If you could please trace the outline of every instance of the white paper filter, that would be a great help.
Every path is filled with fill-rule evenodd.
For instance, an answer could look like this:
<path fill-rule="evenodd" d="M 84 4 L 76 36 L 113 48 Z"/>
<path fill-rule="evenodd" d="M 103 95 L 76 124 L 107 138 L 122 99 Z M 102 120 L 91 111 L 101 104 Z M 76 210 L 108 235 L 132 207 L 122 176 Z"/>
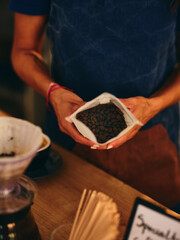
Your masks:
<path fill-rule="evenodd" d="M 104 93 L 102 94 L 90 101 L 85 104 L 78 109 L 72 114 L 68 117 L 65 119 L 68 121 L 74 123 L 74 124 L 78 130 L 82 135 L 95 143 L 99 145 L 103 145 L 113 141 L 124 135 L 127 132 L 135 125 L 137 124 L 142 126 L 143 124 L 138 120 L 134 117 L 134 116 L 127 108 L 118 98 L 111 94 L 107 93 Z M 110 102 L 114 104 L 123 112 L 124 116 L 127 126 L 124 130 L 119 133 L 116 137 L 112 138 L 103 144 L 98 142 L 95 135 L 94 134 L 87 126 L 76 118 L 76 116 L 78 113 L 88 109 L 96 106 L 100 104 L 103 104 L 110 103 Z"/>
<path fill-rule="evenodd" d="M 30 163 L 33 157 L 34 157 L 42 142 L 42 132 L 41 128 L 27 121 L 21 119 L 10 117 L 0 117 L 0 154 L 8 154 L 15 151 L 15 156 L 7 157 L 0 157 L 0 179 L 4 179 L 3 180 L 14 177 L 23 173 Z"/>

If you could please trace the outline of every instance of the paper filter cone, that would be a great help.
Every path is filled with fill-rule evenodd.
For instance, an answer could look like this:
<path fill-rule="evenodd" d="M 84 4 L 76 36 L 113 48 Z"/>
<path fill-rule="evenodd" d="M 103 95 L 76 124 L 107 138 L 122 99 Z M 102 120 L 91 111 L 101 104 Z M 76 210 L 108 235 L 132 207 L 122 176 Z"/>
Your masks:
<path fill-rule="evenodd" d="M 40 147 L 42 140 L 42 132 L 41 128 L 25 120 L 9 117 L 0 117 L 0 184 L 1 186 L 10 182 L 12 182 L 16 179 L 20 177 L 28 166 Z M 13 151 L 14 156 L 7 156 L 12 154 Z"/>

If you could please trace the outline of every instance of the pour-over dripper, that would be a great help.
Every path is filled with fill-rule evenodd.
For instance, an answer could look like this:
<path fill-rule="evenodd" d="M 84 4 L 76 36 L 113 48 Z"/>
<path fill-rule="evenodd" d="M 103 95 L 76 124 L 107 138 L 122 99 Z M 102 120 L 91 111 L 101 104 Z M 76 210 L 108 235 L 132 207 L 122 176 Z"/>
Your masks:
<path fill-rule="evenodd" d="M 9 117 L 0 117 L 0 214 L 12 213 L 17 211 L 29 205 L 31 202 L 34 195 L 34 186 L 29 179 L 21 178 L 21 177 L 35 155 L 42 142 L 42 132 L 41 128 L 27 121 L 20 119 Z M 14 152 L 14 156 L 8 156 L 13 154 Z"/>

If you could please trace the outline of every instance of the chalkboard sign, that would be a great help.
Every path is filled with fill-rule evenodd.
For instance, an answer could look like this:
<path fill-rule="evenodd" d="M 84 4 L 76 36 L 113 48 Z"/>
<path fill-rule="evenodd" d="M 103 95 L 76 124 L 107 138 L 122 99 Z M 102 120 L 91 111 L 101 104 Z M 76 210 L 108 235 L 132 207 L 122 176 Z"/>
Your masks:
<path fill-rule="evenodd" d="M 158 207 L 151 203 L 145 200 L 138 198 L 137 198 L 135 202 L 129 222 L 125 235 L 124 240 L 180 240 L 180 218 L 176 218 L 176 217 L 169 214 L 162 208 Z"/>

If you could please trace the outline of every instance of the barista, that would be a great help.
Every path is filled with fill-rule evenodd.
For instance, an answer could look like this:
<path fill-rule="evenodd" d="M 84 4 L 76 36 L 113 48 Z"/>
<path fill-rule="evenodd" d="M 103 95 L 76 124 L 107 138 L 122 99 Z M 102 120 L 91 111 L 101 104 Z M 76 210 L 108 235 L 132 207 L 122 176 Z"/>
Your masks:
<path fill-rule="evenodd" d="M 15 12 L 15 18 L 14 41 L 12 51 L 12 64 L 20 78 L 44 96 L 48 98 L 55 112 L 55 116 L 52 112 L 47 112 L 47 133 L 53 140 L 70 149 L 112 174 L 169 206 L 174 204 L 180 200 L 179 172 L 178 165 L 179 135 L 179 111 L 178 102 L 180 98 L 180 78 L 179 67 L 175 68 L 177 62 L 176 53 L 176 42 L 178 38 L 179 20 L 178 6 L 172 15 L 172 7 L 168 1 L 126 1 L 59 1 L 55 0 L 27 1 L 25 5 L 24 0 L 11 0 L 9 8 Z M 103 92 L 110 92 L 120 99 L 127 106 L 137 119 L 145 125 L 142 129 L 137 125 L 124 136 L 113 142 L 102 147 L 97 145 L 80 135 L 73 125 L 67 122 L 65 118 L 85 103 Z M 48 36 L 52 46 L 52 74 L 50 74 L 41 54 L 46 27 Z M 52 81 L 60 85 L 51 92 L 50 89 Z"/>

